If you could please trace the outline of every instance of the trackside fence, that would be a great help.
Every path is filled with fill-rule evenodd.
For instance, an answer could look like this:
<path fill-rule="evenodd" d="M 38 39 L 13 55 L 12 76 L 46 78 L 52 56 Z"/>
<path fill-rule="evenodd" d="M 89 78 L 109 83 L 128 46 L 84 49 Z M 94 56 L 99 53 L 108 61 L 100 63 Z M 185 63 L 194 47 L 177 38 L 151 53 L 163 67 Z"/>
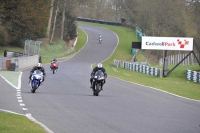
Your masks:
<path fill-rule="evenodd" d="M 186 57 L 188 53 L 183 53 L 185 54 L 180 54 L 167 56 L 168 61 L 168 65 L 175 65 L 179 63 L 183 58 L 184 60 L 185 55 Z M 193 65 L 197 63 L 197 62 L 193 54 L 191 54 L 188 56 L 189 57 L 185 59 L 180 65 Z M 163 65 L 164 61 L 164 58 L 161 58 L 159 61 L 159 65 Z M 200 60 L 200 54 L 196 54 L 197 58 L 199 58 Z"/>

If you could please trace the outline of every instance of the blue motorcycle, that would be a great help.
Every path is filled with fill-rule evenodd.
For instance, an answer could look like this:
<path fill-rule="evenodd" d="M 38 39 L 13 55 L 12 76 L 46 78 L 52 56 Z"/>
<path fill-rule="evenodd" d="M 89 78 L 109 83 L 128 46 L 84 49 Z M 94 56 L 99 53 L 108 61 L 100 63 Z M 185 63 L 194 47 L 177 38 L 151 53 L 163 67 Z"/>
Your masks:
<path fill-rule="evenodd" d="M 32 74 L 30 84 L 32 88 L 31 91 L 33 93 L 35 93 L 36 89 L 42 84 L 44 74 L 43 76 L 43 73 L 39 70 L 35 70 Z"/>

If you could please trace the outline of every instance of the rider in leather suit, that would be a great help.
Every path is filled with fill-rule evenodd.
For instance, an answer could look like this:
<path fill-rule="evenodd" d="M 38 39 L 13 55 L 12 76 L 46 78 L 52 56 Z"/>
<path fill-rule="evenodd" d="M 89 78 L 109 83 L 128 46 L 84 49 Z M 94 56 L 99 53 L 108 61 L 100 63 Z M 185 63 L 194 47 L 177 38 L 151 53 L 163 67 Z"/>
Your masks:
<path fill-rule="evenodd" d="M 90 88 L 92 88 L 92 84 L 95 73 L 99 70 L 101 70 L 104 74 L 105 78 L 104 81 L 104 85 L 106 81 L 105 79 L 107 78 L 107 74 L 105 69 L 104 69 L 102 64 L 100 63 L 98 63 L 98 64 L 92 71 L 90 80 L 91 86 Z"/>

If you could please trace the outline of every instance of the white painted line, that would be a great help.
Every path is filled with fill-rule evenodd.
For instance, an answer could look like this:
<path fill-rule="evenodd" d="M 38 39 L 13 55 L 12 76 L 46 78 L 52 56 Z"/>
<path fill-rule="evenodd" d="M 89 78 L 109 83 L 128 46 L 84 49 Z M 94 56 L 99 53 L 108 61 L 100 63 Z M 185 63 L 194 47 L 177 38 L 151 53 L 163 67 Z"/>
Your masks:
<path fill-rule="evenodd" d="M 21 94 L 21 92 L 17 92 L 17 94 Z"/>
<path fill-rule="evenodd" d="M 1 75 L 0 75 L 5 81 L 13 87 L 16 88 L 16 87 L 5 78 Z"/>
<path fill-rule="evenodd" d="M 124 80 L 114 76 L 112 76 L 108 75 L 111 77 L 116 78 L 123 81 L 136 84 L 137 85 L 150 88 L 155 90 L 163 92 L 177 97 L 190 100 L 198 102 L 200 102 L 200 100 L 197 100 L 188 98 L 174 94 L 169 92 L 165 91 L 155 88 L 148 86 L 143 85 L 136 83 Z"/>
<path fill-rule="evenodd" d="M 22 100 L 18 100 L 18 102 L 24 102 Z"/>
<path fill-rule="evenodd" d="M 6 112 L 19 115 L 25 116 L 25 115 L 14 112 L 6 110 L 0 109 L 0 111 Z"/>
<path fill-rule="evenodd" d="M 17 90 L 17 92 L 21 92 L 21 88 L 20 90 Z"/>
<path fill-rule="evenodd" d="M 18 87 L 16 88 L 21 89 L 21 81 L 22 73 L 21 71 L 18 79 Z"/>
<path fill-rule="evenodd" d="M 24 103 L 20 103 L 20 106 L 25 106 L 25 104 Z"/>
<path fill-rule="evenodd" d="M 21 87 L 21 80 L 22 72 L 20 72 L 18 79 L 18 86 L 17 87 L 15 86 L 5 78 L 1 75 L 0 76 L 9 84 L 16 89 L 20 89 Z"/>
<path fill-rule="evenodd" d="M 22 110 L 29 110 L 26 108 L 22 108 Z"/>
<path fill-rule="evenodd" d="M 17 97 L 17 99 L 22 99 L 22 97 Z"/>
<path fill-rule="evenodd" d="M 49 133 L 54 133 L 54 132 L 50 130 L 50 129 L 40 122 L 38 121 L 34 118 L 32 116 L 29 112 L 27 115 L 26 113 L 26 117 L 32 121 L 40 125 Z"/>

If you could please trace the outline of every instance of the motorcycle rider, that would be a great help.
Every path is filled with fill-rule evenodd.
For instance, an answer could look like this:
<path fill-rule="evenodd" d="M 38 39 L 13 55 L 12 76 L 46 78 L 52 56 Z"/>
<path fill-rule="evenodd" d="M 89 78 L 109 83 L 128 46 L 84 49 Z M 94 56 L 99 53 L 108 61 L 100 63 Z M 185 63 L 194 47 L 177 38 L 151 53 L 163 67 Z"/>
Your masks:
<path fill-rule="evenodd" d="M 44 82 L 44 78 L 46 75 L 45 69 L 43 68 L 41 63 L 39 63 L 35 66 L 34 66 L 30 72 L 29 81 L 30 83 L 31 77 L 32 75 L 35 70 L 39 70 L 43 73 L 44 77 L 43 75 L 43 80 Z"/>
<path fill-rule="evenodd" d="M 104 74 L 105 80 L 104 78 L 104 83 L 102 84 L 105 84 L 106 80 L 105 79 L 107 78 L 107 74 L 105 69 L 104 69 L 102 64 L 100 63 L 97 64 L 97 65 L 92 71 L 90 80 L 91 86 L 90 88 L 92 88 L 93 85 L 92 84 L 95 73 L 99 70 L 101 70 Z M 103 88 L 103 85 L 102 86 Z"/>
<path fill-rule="evenodd" d="M 55 58 L 50 62 L 57 62 L 56 58 Z"/>
<path fill-rule="evenodd" d="M 52 66 L 52 63 L 58 63 L 58 61 L 56 59 L 55 57 L 51 62 L 50 68 L 51 68 L 52 71 L 51 64 Z M 57 70 L 58 69 L 58 65 L 56 69 Z"/>
<path fill-rule="evenodd" d="M 100 33 L 99 34 L 99 42 L 101 40 L 102 42 L 102 37 Z"/>

